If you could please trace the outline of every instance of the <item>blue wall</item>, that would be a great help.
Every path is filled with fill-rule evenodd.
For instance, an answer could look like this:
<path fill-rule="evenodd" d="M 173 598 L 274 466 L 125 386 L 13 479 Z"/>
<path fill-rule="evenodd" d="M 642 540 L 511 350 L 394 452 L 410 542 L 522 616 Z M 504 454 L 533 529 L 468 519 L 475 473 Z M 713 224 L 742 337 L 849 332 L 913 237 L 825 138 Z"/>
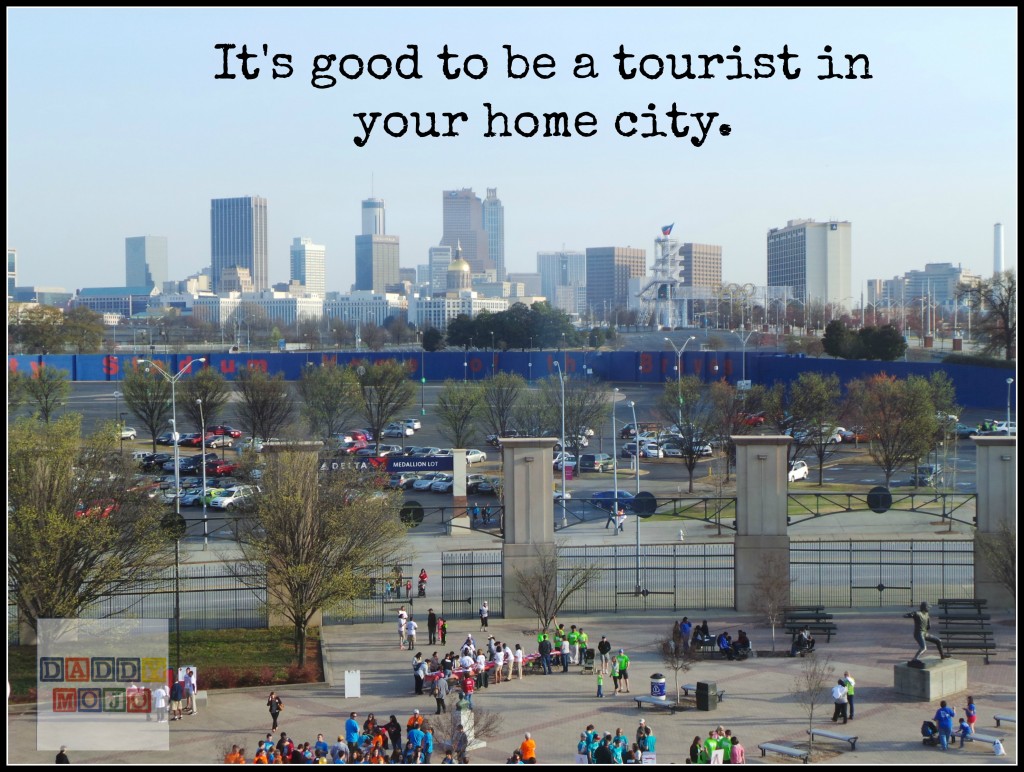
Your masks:
<path fill-rule="evenodd" d="M 618 351 L 614 352 L 544 351 L 520 352 L 474 352 L 446 351 L 422 354 L 419 350 L 405 352 L 371 353 L 342 353 L 300 352 L 240 354 L 206 354 L 206 366 L 215 368 L 230 380 L 242 368 L 255 367 L 272 373 L 283 372 L 287 380 L 298 380 L 304 367 L 334 360 L 342 365 L 375 363 L 395 359 L 403 361 L 411 377 L 436 383 L 448 379 L 483 380 L 494 370 L 514 372 L 532 381 L 556 374 L 555 361 L 562 365 L 566 373 L 580 375 L 588 368 L 593 376 L 609 381 L 654 384 L 676 379 L 676 356 L 674 352 Z M 807 371 L 838 375 L 842 383 L 882 372 L 901 377 L 913 374 L 926 377 L 937 371 L 945 372 L 956 388 L 958 405 L 969 408 L 1005 408 L 1007 370 L 966 365 L 927 363 L 852 361 L 747 352 L 746 357 L 746 378 L 756 383 L 788 382 Z M 68 370 L 73 381 L 117 381 L 126 369 L 136 367 L 140 356 L 98 355 L 10 356 L 9 369 L 30 373 L 42 365 Z M 743 374 L 743 353 L 735 351 L 683 352 L 683 375 L 696 375 L 707 383 L 722 378 L 734 384 Z M 155 357 L 169 372 L 177 372 L 197 355 L 174 354 Z"/>

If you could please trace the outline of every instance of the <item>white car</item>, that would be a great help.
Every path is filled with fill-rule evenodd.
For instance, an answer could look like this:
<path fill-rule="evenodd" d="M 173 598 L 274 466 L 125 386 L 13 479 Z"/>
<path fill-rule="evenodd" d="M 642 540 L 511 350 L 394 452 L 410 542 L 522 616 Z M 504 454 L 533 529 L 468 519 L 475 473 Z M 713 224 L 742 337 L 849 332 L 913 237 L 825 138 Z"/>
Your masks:
<path fill-rule="evenodd" d="M 412 490 L 425 491 L 429 491 L 434 481 L 444 473 L 437 472 L 428 472 L 421 475 L 412 485 Z"/>
<path fill-rule="evenodd" d="M 231 489 L 224 491 L 222 495 L 213 498 L 210 503 L 209 508 L 225 510 L 239 505 L 252 496 L 261 490 L 256 486 L 241 485 Z"/>
<path fill-rule="evenodd" d="M 660 446 L 655 442 L 642 442 L 640 445 L 640 456 L 644 458 L 663 458 L 664 454 Z"/>
<path fill-rule="evenodd" d="M 414 430 L 419 430 L 423 427 L 419 418 L 406 418 L 401 421 Z"/>
<path fill-rule="evenodd" d="M 136 429 L 132 427 L 125 426 L 121 428 L 120 435 L 121 439 L 135 440 L 137 435 Z"/>
<path fill-rule="evenodd" d="M 572 453 L 558 452 L 553 455 L 553 469 L 561 471 L 563 464 L 567 467 L 571 467 L 575 468 L 576 464 L 576 458 Z"/>
<path fill-rule="evenodd" d="M 468 449 L 466 452 L 466 463 L 471 464 L 483 462 L 487 460 L 487 456 L 486 453 L 478 449 Z"/>
<path fill-rule="evenodd" d="M 572 498 L 571 493 L 572 492 L 566 491 L 555 490 L 553 494 L 554 501 L 560 501 L 569 500 Z"/>
<path fill-rule="evenodd" d="M 414 436 L 414 429 L 403 423 L 391 423 L 383 430 L 382 435 L 384 437 L 397 437 Z"/>
<path fill-rule="evenodd" d="M 801 460 L 797 460 L 791 464 L 791 466 L 787 476 L 788 482 L 791 483 L 801 479 L 807 479 L 809 476 L 809 469 L 807 463 Z"/>
<path fill-rule="evenodd" d="M 450 474 L 442 474 L 435 478 L 430 487 L 430 490 L 434 492 L 445 493 L 451 493 L 454 485 L 454 476 Z"/>

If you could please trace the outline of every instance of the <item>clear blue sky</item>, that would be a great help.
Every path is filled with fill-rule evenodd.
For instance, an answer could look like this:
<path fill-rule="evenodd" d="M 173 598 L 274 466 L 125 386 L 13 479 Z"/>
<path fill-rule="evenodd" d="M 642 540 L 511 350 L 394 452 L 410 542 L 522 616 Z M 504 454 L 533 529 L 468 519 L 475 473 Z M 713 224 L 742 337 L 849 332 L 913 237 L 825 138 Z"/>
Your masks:
<path fill-rule="evenodd" d="M 388 232 L 401 236 L 401 265 L 413 268 L 441 238 L 441 190 L 496 187 L 505 207 L 507 269 L 534 272 L 536 251 L 613 245 L 645 247 L 650 265 L 660 227 L 673 222 L 681 240 L 722 245 L 725 280 L 764 283 L 766 231 L 796 218 L 851 220 L 853 227 L 853 285 L 948 261 L 988 276 L 992 266 L 993 223 L 1005 224 L 1007 266 L 1017 265 L 1017 9 L 1007 8 L 933 10 L 841 9 L 588 10 L 544 9 L 139 10 L 15 8 L 8 16 L 8 244 L 20 253 L 19 285 L 99 286 L 124 284 L 124 237 L 167 235 L 173 278 L 182 278 L 210 263 L 209 199 L 260 194 L 269 200 L 270 281 L 288 279 L 288 244 L 298 235 L 328 246 L 327 289 L 347 291 L 354 277 L 354 236 L 360 230 L 360 201 L 372 194 L 386 199 Z M 737 44 L 749 73 L 756 53 L 775 53 L 776 76 L 759 80 L 727 80 L 732 64 L 717 65 L 715 79 L 620 79 L 613 56 L 621 45 L 634 54 L 730 54 Z M 486 139 L 485 101 L 504 112 L 592 111 L 598 123 L 595 137 Z M 418 45 L 420 80 L 341 80 L 331 89 L 313 89 L 310 75 L 316 54 L 396 56 Z M 467 112 L 458 138 L 390 138 L 378 130 L 361 149 L 352 142 L 360 132 L 354 112 Z M 652 102 L 664 131 L 673 101 L 681 112 L 720 113 L 702 148 L 684 139 L 617 136 L 613 121 L 623 110 L 642 114 Z M 292 55 L 293 76 L 272 80 L 270 63 L 261 55 L 258 79 L 214 80 L 223 62 L 218 42 Z M 872 80 L 817 80 L 824 67 L 816 58 L 828 44 L 835 54 L 867 54 Z M 554 56 L 554 78 L 507 79 L 504 44 L 523 54 Z M 476 52 L 490 61 L 485 78 L 445 80 L 437 56 L 445 44 L 461 57 Z M 583 52 L 594 55 L 598 78 L 573 78 L 573 58 Z M 786 80 L 778 57 L 787 44 L 801 77 Z M 722 122 L 733 129 L 725 138 L 716 129 Z"/>

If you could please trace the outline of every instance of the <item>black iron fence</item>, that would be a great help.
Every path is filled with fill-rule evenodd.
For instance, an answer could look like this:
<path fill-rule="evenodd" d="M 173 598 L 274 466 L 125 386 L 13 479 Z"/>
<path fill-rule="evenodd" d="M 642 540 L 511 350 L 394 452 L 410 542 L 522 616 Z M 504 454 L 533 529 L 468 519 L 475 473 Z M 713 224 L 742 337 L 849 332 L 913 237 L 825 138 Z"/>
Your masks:
<path fill-rule="evenodd" d="M 445 552 L 442 555 L 442 614 L 447 621 L 476 618 L 483 602 L 487 600 L 490 616 L 499 617 L 503 615 L 503 598 L 502 551 L 492 549 Z"/>
<path fill-rule="evenodd" d="M 334 609 L 323 610 L 323 624 L 394 623 L 396 640 L 398 636 L 397 622 L 399 609 L 404 606 L 409 616 L 413 617 L 420 626 L 421 633 L 425 633 L 426 619 L 426 607 L 417 609 L 418 577 L 414 575 L 412 565 L 408 563 L 375 567 L 365 578 L 365 588 L 361 596 Z"/>
<path fill-rule="evenodd" d="M 973 542 L 968 540 L 946 541 L 850 541 L 791 542 L 790 550 L 792 589 L 792 604 L 797 605 L 822 605 L 830 608 L 910 605 L 921 601 L 941 598 L 974 596 L 974 559 Z"/>

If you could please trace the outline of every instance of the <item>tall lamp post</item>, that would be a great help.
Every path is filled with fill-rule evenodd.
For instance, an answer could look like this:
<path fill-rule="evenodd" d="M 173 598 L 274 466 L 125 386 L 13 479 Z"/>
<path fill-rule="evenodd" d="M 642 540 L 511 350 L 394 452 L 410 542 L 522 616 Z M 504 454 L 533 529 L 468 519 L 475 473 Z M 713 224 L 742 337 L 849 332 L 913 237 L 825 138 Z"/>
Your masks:
<path fill-rule="evenodd" d="M 1008 388 L 1007 393 L 1007 436 L 1011 435 L 1010 434 L 1011 408 L 1012 385 L 1014 382 L 1014 378 L 1007 378 L 1006 383 Z"/>
<path fill-rule="evenodd" d="M 681 429 L 681 407 L 682 403 L 681 392 L 681 372 L 682 374 L 681 359 L 686 347 L 690 342 L 696 339 L 696 336 L 689 336 L 687 340 L 677 349 L 674 343 L 667 337 L 663 338 L 667 342 L 669 342 L 676 354 L 677 362 L 676 368 L 677 380 L 677 394 L 678 416 L 677 428 Z"/>
<path fill-rule="evenodd" d="M 197 398 L 196 402 L 199 406 L 201 422 L 202 468 L 202 506 L 203 514 L 204 550 L 208 549 L 207 490 L 207 480 L 205 438 L 205 417 L 201 398 Z"/>
<path fill-rule="evenodd" d="M 566 466 L 567 452 L 565 432 L 565 400 L 564 379 L 562 369 L 556 359 L 554 365 L 558 371 L 561 391 L 561 445 L 562 451 L 561 471 L 562 483 L 561 487 L 562 525 L 563 528 L 567 526 L 567 517 L 565 500 L 566 488 Z"/>
<path fill-rule="evenodd" d="M 755 332 L 755 329 L 748 332 L 745 336 L 741 334 L 741 330 L 736 330 L 735 333 L 740 339 L 742 344 L 742 380 L 746 381 L 745 372 L 745 364 L 746 346 L 749 339 Z"/>
<path fill-rule="evenodd" d="M 423 332 L 421 331 L 417 334 L 419 334 L 421 349 L 421 366 L 420 370 L 421 376 L 421 416 L 425 416 L 425 398 L 424 393 L 426 380 L 425 373 L 425 349 L 423 346 Z"/>
<path fill-rule="evenodd" d="M 639 523 L 640 519 L 637 512 L 634 510 L 635 530 L 636 581 L 634 593 L 638 596 L 642 594 L 641 575 L 640 546 L 640 534 Z M 635 407 L 636 403 L 631 400 L 628 404 L 632 412 L 633 420 L 633 424 L 637 429 L 637 436 L 635 461 L 636 487 L 636 495 L 638 496 L 640 492 L 640 456 L 639 433 L 639 426 L 636 419 Z"/>
<path fill-rule="evenodd" d="M 205 358 L 200 358 L 187 363 L 173 376 L 152 360 L 140 360 L 141 363 L 154 367 L 171 385 L 173 439 L 174 443 L 175 497 L 175 605 L 174 611 L 175 619 L 176 649 L 177 666 L 181 665 L 180 648 L 180 540 L 184 529 L 180 528 L 181 520 L 180 507 L 179 435 L 176 423 L 176 408 L 175 389 L 176 383 L 185 372 L 189 370 L 194 362 L 206 362 Z"/>
<path fill-rule="evenodd" d="M 115 398 L 115 414 L 118 420 L 118 430 L 120 438 L 120 451 L 123 456 L 123 439 L 124 421 L 119 409 L 119 400 L 123 393 L 119 390 L 115 390 L 113 394 Z"/>
<path fill-rule="evenodd" d="M 492 330 L 490 333 L 492 341 L 491 351 L 492 367 L 492 376 L 494 375 L 496 364 L 495 332 Z"/>

